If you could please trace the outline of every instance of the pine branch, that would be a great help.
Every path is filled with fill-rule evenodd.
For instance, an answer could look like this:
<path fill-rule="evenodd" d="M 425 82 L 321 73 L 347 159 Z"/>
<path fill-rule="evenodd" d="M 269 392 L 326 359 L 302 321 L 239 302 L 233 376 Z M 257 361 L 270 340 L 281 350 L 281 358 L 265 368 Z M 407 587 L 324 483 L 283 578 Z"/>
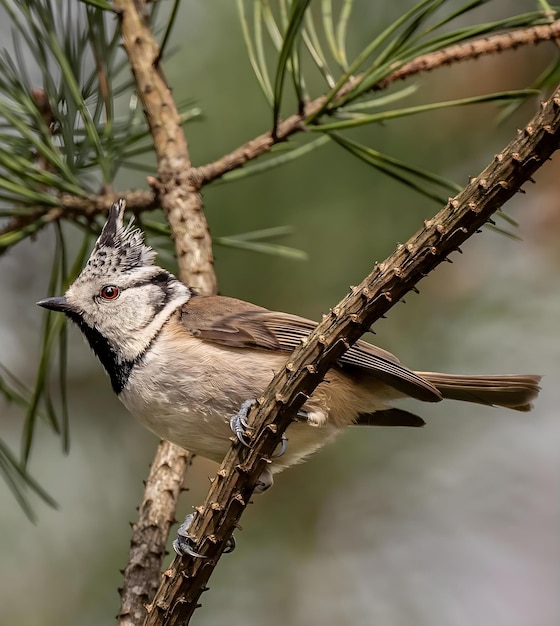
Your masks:
<path fill-rule="evenodd" d="M 100 214 L 106 214 L 111 205 L 120 198 L 124 198 L 127 203 L 127 209 L 134 213 L 157 209 L 160 205 L 159 195 L 151 191 L 131 190 L 118 194 L 105 192 L 99 195 L 79 196 L 64 194 L 55 200 L 57 207 L 39 206 L 35 210 L 31 209 L 28 214 L 18 216 L 11 219 L 0 229 L 0 256 L 21 240 L 18 236 L 22 232 L 27 236 L 38 232 L 53 222 L 62 218 L 72 220 L 80 216 L 90 219 Z M 3 243 L 2 237 L 13 233 L 14 239 L 10 242 Z"/>
<path fill-rule="evenodd" d="M 372 86 L 371 91 L 377 91 L 385 89 L 395 82 L 425 72 L 453 64 L 476 59 L 483 56 L 549 41 L 553 41 L 560 37 L 560 19 L 550 24 L 527 28 L 491 36 L 456 45 L 420 56 L 399 68 L 380 82 Z M 322 108 L 326 100 L 324 95 L 306 104 L 302 113 L 295 114 L 280 122 L 274 132 L 270 131 L 259 136 L 242 145 L 230 153 L 211 163 L 193 169 L 190 175 L 193 184 L 199 188 L 221 177 L 226 173 L 241 167 L 250 161 L 268 152 L 275 145 L 286 140 L 292 135 L 305 130 L 305 121 L 315 116 Z M 333 106 L 362 82 L 363 75 L 359 74 L 350 78 L 339 91 L 333 102 Z"/>
<path fill-rule="evenodd" d="M 285 368 L 278 372 L 249 418 L 253 432 L 257 433 L 251 449 L 234 444 L 226 456 L 213 482 L 204 505 L 196 509 L 197 515 L 189 530 L 195 550 L 205 558 L 176 557 L 164 575 L 163 581 L 149 610 L 144 626 L 177 626 L 187 624 L 198 605 L 199 599 L 233 531 L 249 501 L 262 470 L 279 444 L 282 434 L 292 421 L 298 409 L 312 393 L 330 367 L 371 325 L 407 294 L 424 277 L 481 228 L 532 176 L 551 156 L 560 144 L 560 86 L 532 120 L 500 154 L 431 220 L 381 264 L 377 264 L 371 273 L 340 302 L 288 359 Z"/>
<path fill-rule="evenodd" d="M 182 130 L 179 136 L 183 138 L 179 143 L 183 145 L 182 154 L 174 144 L 174 135 L 177 131 L 176 118 L 173 123 L 165 123 L 167 131 L 163 136 L 158 128 L 156 148 L 158 156 L 158 178 L 148 178 L 153 189 L 146 191 L 127 191 L 116 194 L 103 192 L 98 195 L 78 196 L 63 194 L 53 200 L 63 211 L 53 211 L 51 206 L 39 206 L 28 215 L 11 219 L 0 231 L 0 236 L 7 233 L 18 233 L 28 228 L 22 235 L 34 234 L 56 219 L 82 215 L 90 218 L 98 214 L 104 214 L 117 198 L 125 198 L 128 209 L 135 213 L 173 205 L 171 199 L 177 194 L 194 221 L 182 220 L 181 211 L 173 212 L 170 218 L 177 229 L 178 258 L 187 257 L 185 262 L 192 270 L 194 285 L 202 292 L 212 292 L 210 286 L 215 279 L 209 280 L 212 254 L 208 246 L 207 227 L 201 212 L 201 198 L 198 193 L 203 186 L 269 152 L 274 145 L 305 129 L 305 120 L 319 112 L 326 98 L 322 96 L 306 104 L 303 112 L 289 117 L 278 125 L 275 134 L 268 132 L 253 139 L 213 162 L 199 167 L 191 167 Z M 560 19 L 550 24 L 521 29 L 475 40 L 423 55 L 404 65 L 370 89 L 374 92 L 386 89 L 393 83 L 427 71 L 528 45 L 533 45 L 560 39 Z M 142 85 L 152 97 L 150 77 L 153 73 L 158 76 L 159 89 L 169 97 L 169 89 L 157 65 L 150 70 L 144 68 Z M 342 98 L 360 83 L 362 74 L 351 78 L 339 92 L 336 100 Z M 165 106 L 155 98 L 151 97 L 148 111 L 167 108 L 169 99 Z M 196 247 L 195 240 L 204 243 L 202 255 L 188 254 Z M 8 246 L 0 246 L 0 255 L 22 239 L 17 237 Z M 150 118 L 155 126 L 166 121 L 157 117 Z M 169 144 L 175 149 L 166 157 L 166 148 Z M 173 194 L 165 190 L 169 187 L 176 190 Z M 149 65 L 149 60 L 145 59 L 143 65 Z M 187 199 L 182 197 L 186 190 Z"/>
<path fill-rule="evenodd" d="M 556 42 L 560 35 L 560 19 L 549 24 L 520 29 L 483 38 L 451 46 L 443 50 L 420 56 L 397 70 L 384 81 L 380 81 L 374 88 L 374 90 L 384 89 L 390 84 L 417 74 L 464 61 L 475 60 L 482 56 L 499 53 L 509 50 L 514 50 L 522 46 L 533 45 L 548 41 Z"/>
<path fill-rule="evenodd" d="M 211 294 L 216 292 L 216 279 L 213 267 L 212 246 L 208 228 L 202 209 L 202 200 L 198 190 L 193 187 L 188 174 L 191 167 L 187 143 L 181 124 L 180 116 L 160 64 L 159 48 L 148 21 L 145 0 L 114 0 L 114 7 L 119 16 L 124 49 L 127 53 L 136 84 L 137 92 L 142 104 L 153 140 L 157 161 L 157 178 L 150 178 L 149 182 L 158 193 L 159 199 L 175 238 L 175 245 L 180 271 L 180 277 L 201 293 Z"/>
<path fill-rule="evenodd" d="M 63 211 L 65 216 L 69 215 L 73 217 L 78 216 L 83 216 L 90 218 L 100 214 L 105 215 L 112 204 L 119 199 L 124 199 L 128 210 L 133 213 L 139 213 L 154 210 L 160 207 L 158 195 L 152 190 L 130 190 L 123 192 L 115 193 L 112 191 L 104 190 L 102 194 L 96 195 L 90 195 L 82 197 L 65 194 L 61 195 L 59 199 L 60 207 Z"/>

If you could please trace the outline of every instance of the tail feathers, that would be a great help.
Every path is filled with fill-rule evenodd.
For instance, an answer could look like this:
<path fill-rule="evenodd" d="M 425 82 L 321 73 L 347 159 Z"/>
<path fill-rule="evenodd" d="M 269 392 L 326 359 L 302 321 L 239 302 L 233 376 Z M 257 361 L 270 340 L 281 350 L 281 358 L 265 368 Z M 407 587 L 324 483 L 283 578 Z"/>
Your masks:
<path fill-rule="evenodd" d="M 535 375 L 488 375 L 476 376 L 445 374 L 429 372 L 415 372 L 435 386 L 444 398 L 493 406 L 499 406 L 525 412 L 532 410 L 532 402 L 537 396 L 540 390 L 540 384 L 541 376 Z"/>

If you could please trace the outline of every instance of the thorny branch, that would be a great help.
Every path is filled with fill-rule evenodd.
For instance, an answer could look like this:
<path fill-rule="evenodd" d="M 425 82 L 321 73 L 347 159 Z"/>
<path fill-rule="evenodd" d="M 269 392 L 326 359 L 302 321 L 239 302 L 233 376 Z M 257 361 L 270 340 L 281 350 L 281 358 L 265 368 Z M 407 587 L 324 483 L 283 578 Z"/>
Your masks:
<path fill-rule="evenodd" d="M 162 583 L 149 610 L 145 626 L 177 626 L 187 624 L 196 608 L 201 594 L 249 500 L 260 475 L 297 411 L 322 379 L 328 369 L 363 333 L 421 280 L 471 236 L 527 182 L 541 165 L 547 161 L 560 144 L 560 86 L 548 102 L 543 103 L 541 110 L 506 148 L 476 177 L 432 219 L 405 244 L 399 245 L 394 253 L 379 265 L 334 308 L 288 359 L 285 367 L 277 373 L 249 418 L 255 436 L 253 447 L 248 450 L 238 445 L 232 446 L 214 479 L 204 505 L 198 507 L 194 522 L 189 529 L 194 549 L 206 558 L 176 557 L 164 575 Z"/>

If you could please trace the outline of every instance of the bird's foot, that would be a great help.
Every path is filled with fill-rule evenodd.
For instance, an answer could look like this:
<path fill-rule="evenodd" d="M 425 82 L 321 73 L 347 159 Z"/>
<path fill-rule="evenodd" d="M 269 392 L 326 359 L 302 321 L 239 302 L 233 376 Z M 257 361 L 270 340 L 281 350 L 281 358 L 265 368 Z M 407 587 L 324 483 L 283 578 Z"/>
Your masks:
<path fill-rule="evenodd" d="M 283 432 L 282 436 L 280 444 L 279 443 L 280 448 L 279 450 L 274 452 L 271 456 L 272 459 L 278 458 L 284 455 L 287 449 L 288 445 L 288 440 Z"/>
<path fill-rule="evenodd" d="M 250 431 L 249 425 L 247 422 L 247 417 L 250 410 L 257 402 L 253 399 L 243 402 L 238 412 L 230 418 L 230 427 L 238 440 L 247 447 L 251 447 L 251 440 L 248 431 Z"/>
<path fill-rule="evenodd" d="M 185 519 L 179 527 L 177 531 L 177 536 L 172 545 L 175 552 L 182 557 L 187 555 L 196 558 L 207 558 L 194 550 L 192 546 L 192 538 L 189 534 L 189 529 L 195 517 L 195 513 L 191 513 L 185 517 Z"/>
<path fill-rule="evenodd" d="M 189 529 L 195 517 L 195 513 L 190 513 L 179 527 L 177 531 L 177 538 L 174 540 L 172 545 L 174 550 L 179 556 L 183 557 L 187 555 L 196 558 L 206 558 L 205 556 L 195 551 L 192 546 L 192 538 L 189 534 Z M 233 535 L 228 538 L 224 552 L 225 553 L 232 553 L 236 546 L 236 541 Z"/>
<path fill-rule="evenodd" d="M 250 410 L 256 403 L 255 399 L 249 400 L 243 402 L 238 412 L 230 418 L 230 427 L 238 440 L 247 447 L 251 447 L 251 438 L 249 432 L 251 429 L 247 421 L 247 417 Z M 285 454 L 288 445 L 286 436 L 283 433 L 280 445 L 280 449 L 272 455 L 272 458 L 279 458 Z M 298 417 L 307 416 L 307 413 L 298 413 Z"/>

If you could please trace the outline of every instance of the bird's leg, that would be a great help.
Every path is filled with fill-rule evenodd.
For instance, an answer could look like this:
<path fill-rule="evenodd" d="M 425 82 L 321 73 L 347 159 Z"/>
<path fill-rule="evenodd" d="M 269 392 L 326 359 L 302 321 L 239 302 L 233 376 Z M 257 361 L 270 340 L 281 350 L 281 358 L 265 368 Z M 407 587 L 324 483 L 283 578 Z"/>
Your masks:
<path fill-rule="evenodd" d="M 238 412 L 230 418 L 230 427 L 238 440 L 246 447 L 251 447 L 251 442 L 247 430 L 250 429 L 247 419 L 248 414 L 251 408 L 256 404 L 256 400 L 252 399 L 243 402 Z M 262 473 L 253 493 L 258 494 L 263 493 L 271 487 L 273 483 L 272 473 L 268 467 Z M 288 446 L 288 440 L 284 434 L 282 434 L 280 449 L 273 454 L 271 458 L 278 458 L 284 455 Z M 308 412 L 301 410 L 297 412 L 296 421 L 300 419 L 308 421 Z"/>

